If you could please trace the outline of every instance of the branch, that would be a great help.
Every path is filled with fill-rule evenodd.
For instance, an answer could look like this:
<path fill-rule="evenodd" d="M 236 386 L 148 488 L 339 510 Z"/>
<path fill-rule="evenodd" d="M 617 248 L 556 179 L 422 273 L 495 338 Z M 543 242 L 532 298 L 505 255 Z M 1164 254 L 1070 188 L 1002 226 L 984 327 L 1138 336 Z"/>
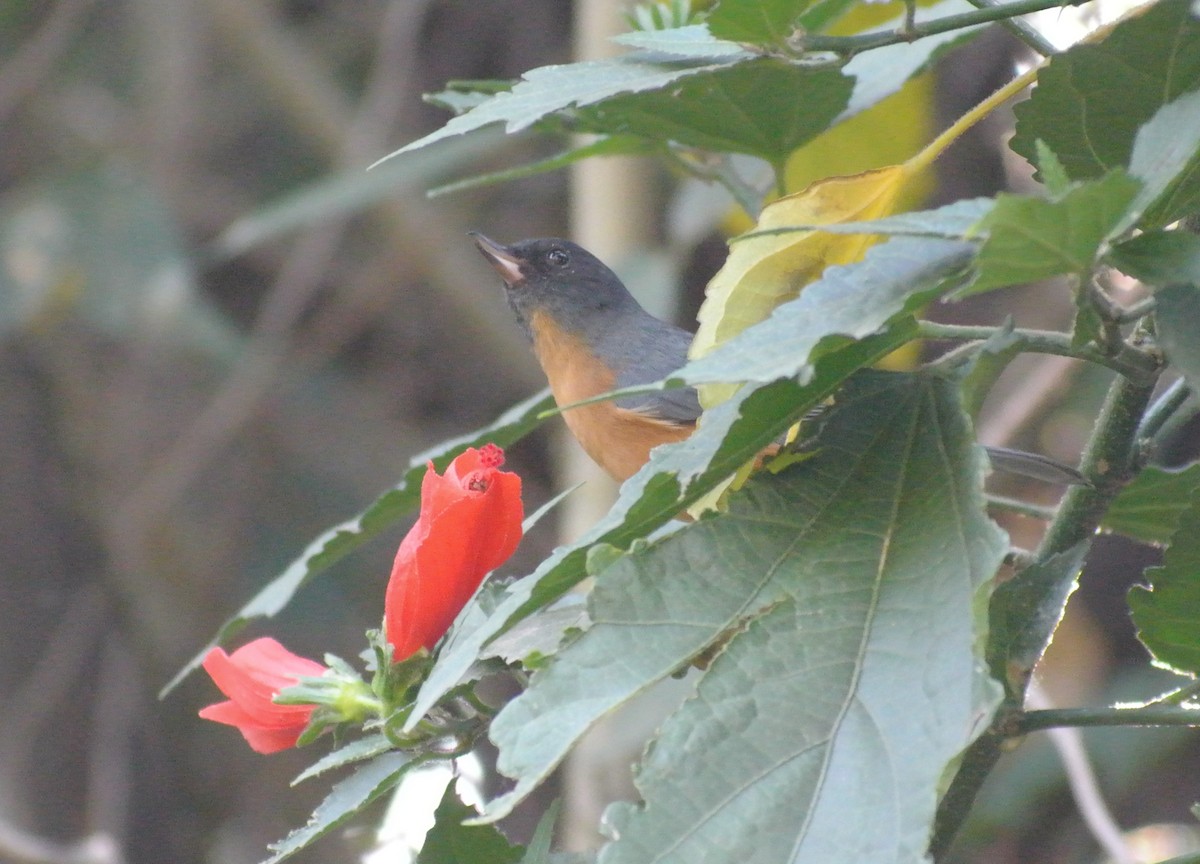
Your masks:
<path fill-rule="evenodd" d="M 1033 51 L 1044 57 L 1048 57 L 1058 53 L 1056 47 L 1045 38 L 1039 31 L 1026 21 L 1018 17 L 1014 17 L 1001 20 L 1001 24 Z M 998 0 L 967 0 L 970 4 L 978 9 L 986 9 L 1003 8 L 1003 4 Z"/>
<path fill-rule="evenodd" d="M 896 30 L 847 36 L 836 36 L 812 34 L 799 39 L 796 47 L 805 51 L 828 51 L 847 56 L 887 45 L 911 42 L 924 37 L 970 27 L 1004 20 L 1052 8 L 1061 8 L 1065 5 L 1080 5 L 1087 0 L 1071 0 L 1067 4 L 1054 0 L 1019 0 L 1013 2 L 940 18 L 924 23 L 916 23 L 909 27 L 902 27 Z"/>
<path fill-rule="evenodd" d="M 1159 362 L 1154 356 L 1133 346 L 1123 343 L 1117 351 L 1110 355 L 1091 344 L 1077 347 L 1072 344 L 1071 335 L 1063 332 L 1025 329 L 1014 329 L 1010 337 L 1022 352 L 1062 356 L 1083 360 L 1107 367 L 1127 377 L 1143 380 L 1158 374 Z M 995 335 L 998 329 L 990 326 L 952 325 L 922 320 L 919 324 L 919 336 L 928 339 L 983 341 Z"/>

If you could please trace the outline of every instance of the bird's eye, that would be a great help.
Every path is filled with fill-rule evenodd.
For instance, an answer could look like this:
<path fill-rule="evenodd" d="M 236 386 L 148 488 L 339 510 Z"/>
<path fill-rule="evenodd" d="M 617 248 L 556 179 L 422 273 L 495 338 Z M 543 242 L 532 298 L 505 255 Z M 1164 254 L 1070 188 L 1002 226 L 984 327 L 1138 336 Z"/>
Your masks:
<path fill-rule="evenodd" d="M 552 264 L 558 267 L 562 267 L 569 263 L 570 259 L 570 255 L 566 250 L 559 248 L 554 248 L 549 251 L 546 256 L 547 260 Z"/>

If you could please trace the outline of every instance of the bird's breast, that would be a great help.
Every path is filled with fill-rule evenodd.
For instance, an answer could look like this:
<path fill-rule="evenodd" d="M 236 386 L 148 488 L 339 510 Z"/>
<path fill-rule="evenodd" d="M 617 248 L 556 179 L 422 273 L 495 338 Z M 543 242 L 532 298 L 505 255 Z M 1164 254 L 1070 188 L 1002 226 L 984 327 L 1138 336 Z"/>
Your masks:
<path fill-rule="evenodd" d="M 570 430 L 590 457 L 620 483 L 637 472 L 648 459 L 651 449 L 659 444 L 686 439 L 694 429 L 657 419 L 638 412 L 621 408 L 609 401 L 569 409 L 562 414 Z M 601 359 L 583 337 L 563 330 L 547 313 L 537 312 L 530 318 L 530 329 L 536 356 L 546 375 L 556 403 L 562 407 L 590 399 L 616 388 L 616 373 L 610 364 Z"/>

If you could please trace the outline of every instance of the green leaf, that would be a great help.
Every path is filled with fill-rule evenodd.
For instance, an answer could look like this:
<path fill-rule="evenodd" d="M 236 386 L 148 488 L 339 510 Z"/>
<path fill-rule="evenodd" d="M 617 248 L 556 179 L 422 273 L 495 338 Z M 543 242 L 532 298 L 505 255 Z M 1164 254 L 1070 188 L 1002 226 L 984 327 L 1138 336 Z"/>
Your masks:
<path fill-rule="evenodd" d="M 982 26 L 953 30 L 925 37 L 914 42 L 889 45 L 858 54 L 845 64 L 842 71 L 855 78 L 855 88 L 845 112 L 837 120 L 844 120 L 872 106 L 898 90 L 913 76 L 927 68 L 943 53 L 975 37 L 983 30 Z M 926 22 L 970 10 L 971 6 L 962 0 L 943 0 L 934 6 L 920 9 L 920 20 Z M 900 21 L 892 21 L 887 26 L 894 27 L 899 26 Z"/>
<path fill-rule="evenodd" d="M 1018 698 L 1023 696 L 1032 670 L 1045 651 L 1064 613 L 1067 601 L 1077 586 L 1078 576 L 1091 543 L 1089 539 L 1040 563 L 1027 567 L 995 589 L 989 605 L 989 636 L 987 648 L 987 660 L 995 678 L 1003 682 L 1009 695 Z"/>
<path fill-rule="evenodd" d="M 397 785 L 406 772 L 421 762 L 411 760 L 407 753 L 391 752 L 382 755 L 357 769 L 353 774 L 336 784 L 328 795 L 315 810 L 305 826 L 295 830 L 282 840 L 269 847 L 274 854 L 263 864 L 276 864 L 308 846 L 316 840 L 340 826 Z"/>
<path fill-rule="evenodd" d="M 473 808 L 461 802 L 455 790 L 455 784 L 452 780 L 447 786 L 442 799 L 434 814 L 434 824 L 427 834 L 423 845 L 416 859 L 416 864 L 513 864 L 523 858 L 523 849 L 511 846 L 501 833 L 492 826 L 464 825 L 464 821 L 477 815 Z"/>
<path fill-rule="evenodd" d="M 961 387 L 964 410 L 973 420 L 978 417 L 983 405 L 993 386 L 1007 367 L 1023 350 L 1019 342 L 1013 335 L 1014 325 L 1011 315 L 977 349 L 966 368 Z"/>
<path fill-rule="evenodd" d="M 851 265 L 828 267 L 819 280 L 805 287 L 798 298 L 778 306 L 768 319 L 749 327 L 701 358 L 691 361 L 677 376 L 691 384 L 730 382 L 767 382 L 783 376 L 798 376 L 802 384 L 812 375 L 812 358 L 851 339 L 860 338 L 879 330 L 889 321 L 914 310 L 961 283 L 976 249 L 972 244 L 946 240 L 900 237 L 869 249 L 862 260 Z"/>
<path fill-rule="evenodd" d="M 499 93 L 511 90 L 515 82 L 510 79 L 458 79 L 447 82 L 443 91 L 424 94 L 423 99 L 426 103 L 443 109 L 455 114 L 462 114 L 481 104 L 489 98 Z"/>
<path fill-rule="evenodd" d="M 327 771 L 360 761 L 378 756 L 394 748 L 383 734 L 375 734 L 356 740 L 323 756 L 299 774 L 292 782 L 293 786 Z"/>
<path fill-rule="evenodd" d="M 314 577 L 393 525 L 419 503 L 420 485 L 428 462 L 432 461 L 438 471 L 444 471 L 452 459 L 469 447 L 478 447 L 491 442 L 505 448 L 541 423 L 540 415 L 553 405 L 552 397 L 543 391 L 509 410 L 491 425 L 474 433 L 444 443 L 413 458 L 401 481 L 356 516 L 323 532 L 285 569 L 222 625 L 217 634 L 159 693 L 162 699 L 201 664 L 210 649 L 231 639 L 253 619 L 273 617 L 285 608 L 297 592 Z"/>
<path fill-rule="evenodd" d="M 517 622 L 514 626 L 490 643 L 481 653 L 481 659 L 496 655 L 508 663 L 520 662 L 525 663 L 529 657 L 538 662 L 556 652 L 563 637 L 568 631 L 585 629 L 589 624 L 583 599 L 568 596 L 561 599 L 558 605 Z"/>
<path fill-rule="evenodd" d="M 1200 284 L 1175 283 L 1160 289 L 1155 293 L 1155 322 L 1159 344 L 1171 365 L 1181 372 L 1193 390 L 1200 390 L 1200 312 Z"/>
<path fill-rule="evenodd" d="M 605 134 L 633 135 L 721 152 L 747 153 L 777 164 L 798 147 L 825 130 L 846 106 L 855 81 L 837 69 L 814 69 L 765 58 L 682 79 L 668 90 L 621 95 L 579 112 L 581 125 L 584 130 Z"/>
<path fill-rule="evenodd" d="M 521 860 L 521 864 L 550 864 L 552 859 L 551 849 L 556 821 L 561 808 L 561 799 L 556 799 L 542 816 Z"/>
<path fill-rule="evenodd" d="M 1144 573 L 1151 587 L 1135 586 L 1130 590 L 1128 598 L 1133 620 L 1138 629 L 1138 636 L 1157 661 L 1183 674 L 1200 674 L 1200 547 L 1200 495 L 1193 494 L 1179 519 L 1178 528 L 1165 552 L 1162 567 L 1148 568 Z"/>
<path fill-rule="evenodd" d="M 884 255 L 873 249 L 865 262 L 845 268 L 830 268 L 821 281 L 809 287 L 799 301 L 784 306 L 760 328 L 785 331 L 780 350 L 768 353 L 740 336 L 696 362 L 719 380 L 756 380 L 762 383 L 799 375 L 807 387 L 783 380 L 761 391 L 744 387 L 736 398 L 707 413 L 699 431 L 686 442 L 657 450 L 649 464 L 623 487 L 620 498 L 607 516 L 574 545 L 557 550 L 535 573 L 515 584 L 486 625 L 452 631 L 419 695 L 409 723 L 413 724 L 464 676 L 489 640 L 567 591 L 585 577 L 586 547 L 602 541 L 622 548 L 660 526 L 728 478 L 833 391 L 853 371 L 874 362 L 915 336 L 915 323 L 909 318 L 897 320 L 906 309 L 918 306 L 938 292 L 950 272 L 961 270 L 973 247 L 930 240 L 913 242 L 902 238 L 886 245 L 896 247 Z M 753 361 L 753 372 L 741 379 L 747 360 Z M 822 339 L 838 326 L 845 326 L 834 339 Z M 854 335 L 870 337 L 846 345 Z M 830 320 L 812 317 L 814 308 Z M 797 303 L 816 303 L 815 307 L 794 307 Z M 876 333 L 865 326 L 874 320 Z"/>
<path fill-rule="evenodd" d="M 588 158 L 605 156 L 643 154 L 652 151 L 653 145 L 649 142 L 625 136 L 610 136 L 516 168 L 492 172 L 471 177 L 428 189 L 427 196 L 432 198 L 461 191 L 523 179 L 561 169 Z"/>
<path fill-rule="evenodd" d="M 1092 269 L 1097 255 L 1138 191 L 1140 185 L 1121 170 L 1115 170 L 1101 179 L 1080 184 L 1057 200 L 1006 194 L 999 195 L 993 208 L 979 227 L 988 234 L 977 258 L 977 277 L 958 296 L 970 296 L 1000 287 L 1031 282 L 1062 274 L 1084 274 Z"/>
<path fill-rule="evenodd" d="M 1107 262 L 1121 271 L 1151 285 L 1160 286 L 1178 282 L 1200 284 L 1200 236 L 1187 231 L 1174 230 L 1170 231 L 1149 231 L 1113 247 L 1106 258 Z"/>
<path fill-rule="evenodd" d="M 584 107 L 624 94 L 664 88 L 685 77 L 719 70 L 732 61 L 690 63 L 682 60 L 662 61 L 660 56 L 643 52 L 636 52 L 609 59 L 535 68 L 526 73 L 509 91 L 499 93 L 467 112 L 452 118 L 441 128 L 403 147 L 376 163 L 425 147 L 438 141 L 502 122 L 507 133 L 517 132 L 556 112 L 575 107 Z"/>
<path fill-rule="evenodd" d="M 697 431 L 686 441 L 654 449 L 648 464 L 622 486 L 617 502 L 601 520 L 573 544 L 557 548 L 535 572 L 511 585 L 494 613 L 475 627 L 452 629 L 417 697 L 408 725 L 414 726 L 437 701 L 463 678 L 489 642 L 521 620 L 558 599 L 587 576 L 588 549 L 598 542 L 624 548 L 660 527 L 722 483 L 829 396 L 852 373 L 877 361 L 916 336 L 916 323 L 910 318 L 866 339 L 824 354 L 817 361 L 810 382 L 805 387 L 790 379 L 777 380 L 764 387 L 744 386 L 730 399 L 706 413 Z"/>
<path fill-rule="evenodd" d="M 981 239 L 979 224 L 988 214 L 994 205 L 994 198 L 977 198 L 961 200 L 935 209 L 905 212 L 877 219 L 849 222 L 813 223 L 750 231 L 731 239 L 732 244 L 751 238 L 801 232 L 816 231 L 844 234 L 880 234 L 890 236 L 922 237 L 965 240 Z"/>
<path fill-rule="evenodd" d="M 696 523 L 604 570 L 590 600 L 594 626 L 569 647 L 492 723 L 502 771 L 517 775 L 517 794 L 528 790 L 592 723 L 699 654 L 728 638 L 691 699 L 665 724 L 637 781 L 646 807 L 616 814 L 616 841 L 603 855 L 608 862 L 695 862 L 716 846 L 731 860 L 841 861 L 834 849 L 855 849 L 853 860 L 919 860 L 926 844 L 941 772 L 985 723 L 998 695 L 975 653 L 984 626 L 974 610 L 1006 551 L 1005 537 L 982 511 L 983 460 L 957 403 L 957 384 L 937 378 L 873 373 L 853 378 L 823 426 L 815 455 L 776 474 L 761 472 L 730 498 L 728 513 Z M 508 795 L 487 807 L 487 819 L 501 815 L 514 800 Z"/>
<path fill-rule="evenodd" d="M 663 30 L 629 32 L 615 36 L 612 41 L 622 45 L 649 53 L 656 53 L 694 60 L 721 60 L 736 59 L 747 60 L 757 56 L 736 43 L 715 38 L 706 24 L 701 23 Z"/>
<path fill-rule="evenodd" d="M 235 220 L 212 243 L 206 252 L 217 261 L 235 257 L 253 248 L 311 224 L 358 211 L 398 196 L 417 194 L 442 178 L 460 173 L 468 166 L 494 155 L 505 143 L 501 134 L 483 134 L 400 163 L 390 164 L 368 171 L 359 167 L 323 177 L 311 184 L 292 191 Z"/>
<path fill-rule="evenodd" d="M 1200 462 L 1181 469 L 1167 469 L 1151 466 L 1141 471 L 1135 479 L 1122 490 L 1101 521 L 1102 530 L 1116 532 L 1150 544 L 1165 545 L 1177 529 L 1180 517 L 1187 508 L 1190 497 L 1200 486 Z"/>
<path fill-rule="evenodd" d="M 1032 163 L 1036 159 L 1035 142 L 1041 138 L 1058 157 L 1067 174 L 1074 180 L 1096 178 L 1117 167 L 1129 167 L 1137 131 L 1164 105 L 1200 86 L 1200 22 L 1190 13 L 1191 0 L 1161 0 L 1117 25 L 1109 37 L 1098 44 L 1080 44 L 1054 57 L 1040 75 L 1030 98 L 1016 106 L 1017 126 L 1010 147 Z"/>
<path fill-rule="evenodd" d="M 715 37 L 739 43 L 747 43 L 773 47 L 783 47 L 794 33 L 799 17 L 811 4 L 811 0 L 722 0 L 708 16 L 707 23 Z"/>
<path fill-rule="evenodd" d="M 1143 227 L 1161 227 L 1200 210 L 1200 89 L 1196 89 L 1163 106 L 1138 132 L 1130 159 L 1129 172 L 1143 183 L 1143 187 L 1119 229 L 1128 229 L 1141 222 Z"/>
<path fill-rule="evenodd" d="M 1039 138 L 1035 143 L 1036 151 L 1036 163 L 1039 175 L 1051 197 L 1059 198 L 1069 191 L 1071 183 L 1062 164 L 1052 150 Z"/>

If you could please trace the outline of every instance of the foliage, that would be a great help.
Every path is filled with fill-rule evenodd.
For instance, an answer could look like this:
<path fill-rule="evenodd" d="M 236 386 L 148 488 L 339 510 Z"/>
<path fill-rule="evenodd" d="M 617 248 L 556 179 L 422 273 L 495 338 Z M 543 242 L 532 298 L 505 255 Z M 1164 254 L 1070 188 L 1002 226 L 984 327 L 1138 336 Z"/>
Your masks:
<path fill-rule="evenodd" d="M 474 598 L 417 681 L 404 679 L 404 709 L 382 718 L 394 753 L 363 746 L 371 760 L 341 781 L 309 825 L 276 847 L 279 861 L 394 786 L 412 759 L 449 755 L 487 730 L 514 788 L 485 805 L 482 822 L 498 820 L 538 786 L 595 722 L 663 679 L 698 666 L 693 696 L 662 726 L 637 772 L 643 803 L 612 808 L 613 837 L 599 861 L 919 862 L 944 853 L 1018 717 L 1034 718 L 1023 706 L 1029 674 L 1050 641 L 1098 527 L 1168 545 L 1164 564 L 1130 599 L 1143 641 L 1157 659 L 1191 676 L 1200 671 L 1196 568 L 1197 471 L 1151 468 L 1156 434 L 1185 401 L 1156 393 L 1158 383 L 1181 375 L 1185 388 L 1200 386 L 1200 286 L 1195 239 L 1172 222 L 1200 211 L 1200 24 L 1190 0 L 1162 0 L 1047 61 L 929 146 L 930 160 L 978 117 L 1036 78 L 1034 96 L 1018 106 L 1014 149 L 1035 164 L 1046 188 L 894 217 L 894 201 L 918 172 L 907 163 L 789 191 L 783 166 L 794 149 L 893 93 L 951 42 L 968 42 L 980 25 L 1057 4 L 1028 0 L 970 10 L 948 0 L 863 33 L 836 31 L 849 3 L 723 0 L 704 17 L 683 3 L 633 16 L 632 50 L 613 59 L 530 70 L 520 81 L 441 98 L 463 113 L 388 159 L 488 127 L 597 135 L 597 142 L 527 169 L 546 171 L 612 148 L 657 153 L 677 170 L 720 184 L 759 221 L 749 235 L 733 239 L 727 265 L 711 284 L 691 362 L 658 386 L 704 385 L 707 414 L 692 439 L 658 449 L 598 525 L 522 579 Z M 1116 371 L 1079 467 L 1087 482 L 1069 490 L 1052 513 L 1040 548 L 1018 554 L 986 511 L 985 463 L 967 412 L 981 401 L 981 368 L 1025 352 L 1068 354 Z M 1072 331 L 1046 334 L 1009 327 L 938 330 L 968 345 L 908 374 L 866 368 L 929 331 L 916 317 L 929 303 L 1055 276 L 1071 292 L 1078 312 Z M 226 638 L 249 617 L 276 614 L 306 580 L 416 503 L 416 464 L 401 484 L 354 521 L 323 536 L 221 633 Z M 481 671 L 502 665 L 488 645 L 517 626 L 546 616 L 555 641 L 540 631 L 527 690 L 492 717 L 486 705 L 460 710 Z M 726 496 L 720 510 L 655 540 L 651 534 L 713 491 L 832 395 L 834 404 L 794 450 Z M 509 443 L 538 423 L 541 402 L 430 455 L 440 467 L 469 443 Z M 1119 303 L 1103 287 L 1117 270 L 1146 281 L 1147 302 Z M 589 576 L 595 577 L 584 616 L 556 617 L 552 605 Z M 452 844 L 464 811 L 450 795 L 439 810 L 438 844 Z M 753 155 L 772 170 L 769 188 L 732 155 Z M 1113 708 L 1113 724 L 1143 722 L 1137 708 Z"/>

